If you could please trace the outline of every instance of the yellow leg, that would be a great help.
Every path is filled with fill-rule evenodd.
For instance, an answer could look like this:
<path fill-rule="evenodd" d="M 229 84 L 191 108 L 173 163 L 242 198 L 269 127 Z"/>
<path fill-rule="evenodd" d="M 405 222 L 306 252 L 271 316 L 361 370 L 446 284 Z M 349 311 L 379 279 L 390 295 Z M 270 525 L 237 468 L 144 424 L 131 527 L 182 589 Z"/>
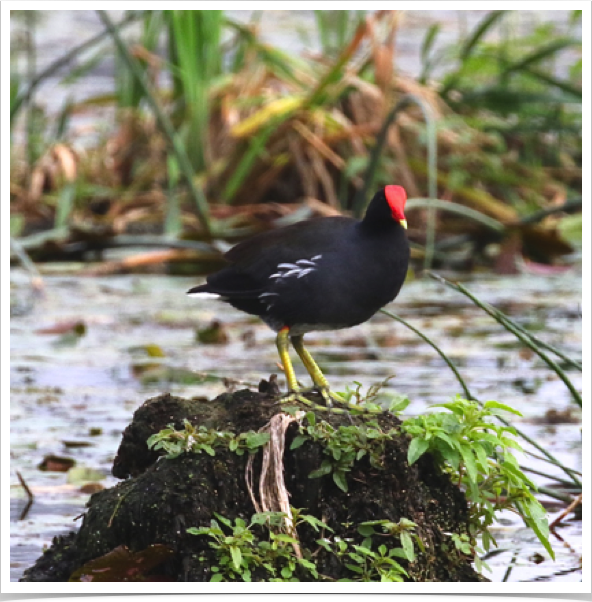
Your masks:
<path fill-rule="evenodd" d="M 332 407 L 332 399 L 345 404 L 341 396 L 330 391 L 328 382 L 309 352 L 305 348 L 303 342 L 303 335 L 289 336 L 289 327 L 284 327 L 278 332 L 276 340 L 278 351 L 284 370 L 290 393 L 281 399 L 281 403 L 299 401 L 318 410 L 330 411 L 336 413 L 348 413 L 345 409 Z M 326 407 L 317 405 L 300 393 L 292 363 L 289 356 L 289 344 L 290 338 L 294 347 L 320 393 L 325 401 Z M 346 404 L 353 410 L 359 411 L 357 407 Z M 374 410 L 369 413 L 376 413 Z"/>
<path fill-rule="evenodd" d="M 316 386 L 320 388 L 329 389 L 329 383 L 309 352 L 304 346 L 303 341 L 303 335 L 299 335 L 297 336 L 292 336 L 291 341 L 293 346 Z"/>
<path fill-rule="evenodd" d="M 292 391 L 298 391 L 298 386 L 295 373 L 289 355 L 289 327 L 284 327 L 277 334 L 276 342 L 281 362 L 283 366 L 289 390 Z"/>
<path fill-rule="evenodd" d="M 339 401 L 343 401 L 340 396 L 330 391 L 329 384 L 326 378 L 316 363 L 312 356 L 304 346 L 303 339 L 303 335 L 291 336 L 291 342 L 312 379 L 314 384 L 319 390 L 328 406 L 332 406 L 332 399 Z"/>

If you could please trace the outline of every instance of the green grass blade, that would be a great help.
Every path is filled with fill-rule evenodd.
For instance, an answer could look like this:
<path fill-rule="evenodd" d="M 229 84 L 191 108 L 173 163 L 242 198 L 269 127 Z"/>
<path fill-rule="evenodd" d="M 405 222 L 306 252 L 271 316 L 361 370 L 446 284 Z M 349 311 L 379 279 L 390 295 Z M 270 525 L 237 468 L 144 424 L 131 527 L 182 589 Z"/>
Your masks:
<path fill-rule="evenodd" d="M 430 60 L 430 54 L 437 37 L 441 29 L 440 23 L 434 23 L 428 30 L 423 40 L 420 52 L 422 66 L 422 70 L 419 79 L 420 83 L 425 83 L 435 63 Z"/>
<path fill-rule="evenodd" d="M 464 380 L 453 363 L 448 357 L 435 343 L 419 330 L 399 316 L 385 309 L 381 309 L 380 312 L 401 323 L 416 334 L 436 351 L 454 374 L 462 389 L 465 397 L 468 400 L 474 399 L 469 390 Z"/>
<path fill-rule="evenodd" d="M 537 354 L 557 375 L 564 383 L 572 395 L 575 402 L 582 408 L 582 398 L 561 367 L 553 360 L 533 341 L 531 336 L 518 326 L 507 316 L 498 310 L 480 300 L 463 286 L 459 283 L 453 283 L 441 277 L 436 274 L 430 273 L 430 276 L 467 297 L 476 305 L 482 309 L 507 330 L 513 334 L 525 345 Z"/>
<path fill-rule="evenodd" d="M 197 186 L 193 178 L 194 174 L 186 152 L 169 119 L 160 106 L 156 98 L 152 93 L 146 75 L 138 65 L 127 49 L 121 37 L 105 11 L 98 11 L 99 16 L 111 34 L 118 49 L 127 62 L 129 68 L 140 83 L 146 95 L 146 99 L 154 112 L 158 122 L 167 137 L 179 164 L 182 173 L 187 183 L 196 206 L 196 212 L 207 237 L 211 236 L 211 227 L 209 213 L 209 208 L 201 187 Z"/>
<path fill-rule="evenodd" d="M 76 186 L 75 182 L 69 182 L 64 185 L 59 194 L 55 217 L 54 228 L 57 229 L 67 226 L 69 218 L 73 208 L 76 195 Z"/>
<path fill-rule="evenodd" d="M 505 69 L 505 73 L 510 73 L 523 70 L 536 63 L 538 63 L 555 55 L 565 49 L 575 46 L 579 46 L 580 42 L 571 38 L 564 38 L 555 40 L 542 47 L 537 49 L 523 58 L 511 64 Z"/>
<path fill-rule="evenodd" d="M 508 11 L 504 10 L 496 10 L 498 11 L 493 11 L 486 17 L 481 22 L 476 28 L 470 37 L 464 43 L 459 55 L 462 62 L 466 61 L 472 54 L 478 44 L 486 34 Z"/>
<path fill-rule="evenodd" d="M 227 183 L 222 194 L 222 198 L 227 202 L 230 202 L 250 172 L 256 160 L 264 151 L 268 140 L 275 131 L 281 122 L 288 118 L 291 113 L 290 112 L 272 120 L 258 132 L 256 136 L 252 138 L 246 151 L 243 155 L 240 162 L 234 170 Z"/>
<path fill-rule="evenodd" d="M 39 84 L 56 73 L 60 69 L 75 59 L 79 58 L 82 53 L 109 36 L 108 30 L 105 30 L 78 45 L 52 63 L 45 69 L 36 75 L 29 83 L 26 89 L 22 90 L 10 105 L 10 119 L 11 123 L 23 104 L 27 102 Z M 120 29 L 139 19 L 138 13 L 134 12 L 128 15 L 116 25 Z"/>
<path fill-rule="evenodd" d="M 487 215 L 469 207 L 449 201 L 445 201 L 435 198 L 433 199 L 421 198 L 408 199 L 405 207 L 407 211 L 417 208 L 424 208 L 433 207 L 439 210 L 454 213 L 473 220 L 483 225 L 496 232 L 503 233 L 506 231 L 506 227 L 499 221 Z"/>

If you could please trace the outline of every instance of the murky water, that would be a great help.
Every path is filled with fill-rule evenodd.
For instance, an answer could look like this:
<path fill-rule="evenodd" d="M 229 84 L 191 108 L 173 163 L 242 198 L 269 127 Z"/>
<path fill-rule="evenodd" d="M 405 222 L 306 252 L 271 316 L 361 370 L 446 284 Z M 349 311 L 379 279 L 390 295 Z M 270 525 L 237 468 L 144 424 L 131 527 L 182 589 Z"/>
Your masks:
<path fill-rule="evenodd" d="M 38 466 L 47 454 L 65 456 L 106 476 L 100 483 L 108 487 L 116 482 L 109 472 L 121 435 L 136 408 L 147 398 L 167 391 L 186 397 L 197 395 L 214 396 L 226 390 L 221 380 L 189 384 L 179 380 L 151 382 L 141 365 L 160 362 L 165 369 L 186 370 L 256 383 L 277 370 L 274 334 L 258 321 L 216 301 L 197 301 L 183 294 L 196 280 L 162 276 L 129 276 L 102 278 L 51 276 L 45 278 L 45 292 L 30 312 L 11 319 L 11 578 L 16 581 L 55 535 L 76 528 L 75 518 L 82 513 L 89 495 L 81 492 L 79 483 L 69 483 L 67 473 L 41 471 Z M 398 300 L 389 307 L 436 342 L 459 368 L 473 394 L 483 400 L 496 399 L 520 409 L 525 416 L 516 424 L 568 466 L 581 471 L 581 435 L 578 412 L 566 388 L 537 357 L 525 352 L 509 334 L 461 296 L 432 281 L 418 280 L 406 283 Z M 412 401 L 407 414 L 422 413 L 429 404 L 445 401 L 460 392 L 456 379 L 435 352 L 407 328 L 380 314 L 364 325 L 338 332 L 311 333 L 307 338 L 311 349 L 335 389 L 342 390 L 355 379 L 365 387 L 394 375 L 385 391 L 405 393 Z M 466 284 L 474 293 L 503 310 L 548 343 L 559 346 L 574 358 L 581 355 L 581 275 L 575 272 L 553 277 L 475 278 Z M 553 540 L 557 561 L 551 562 L 536 539 L 512 514 L 504 514 L 495 532 L 503 552 L 489 559 L 492 580 L 501 581 L 510 565 L 509 581 L 554 580 L 580 581 L 581 521 L 569 521 L 558 531 L 568 544 Z M 208 325 L 214 318 L 221 321 L 229 339 L 225 345 L 196 344 L 195 330 Z M 86 335 L 77 338 L 62 334 L 44 334 L 37 331 L 79 319 L 86 325 Z M 13 300 L 19 303 L 27 301 L 27 278 L 18 271 L 13 271 Z M 36 497 L 25 520 L 18 520 L 26 501 L 16 474 L 18 470 Z M 565 420 L 555 425 L 541 424 L 541 418 L 549 410 L 572 412 L 575 423 Z M 548 473 L 560 474 L 545 464 L 528 459 L 524 463 Z M 159 345 L 164 358 L 147 357 L 146 345 Z M 580 374 L 568 372 L 576 387 L 581 390 Z M 296 362 L 297 374 L 306 382 L 304 369 Z M 538 477 L 536 483 L 548 486 L 547 479 Z M 536 554 L 542 554 L 543 562 L 535 564 Z M 72 447 L 73 441 L 87 446 Z"/>

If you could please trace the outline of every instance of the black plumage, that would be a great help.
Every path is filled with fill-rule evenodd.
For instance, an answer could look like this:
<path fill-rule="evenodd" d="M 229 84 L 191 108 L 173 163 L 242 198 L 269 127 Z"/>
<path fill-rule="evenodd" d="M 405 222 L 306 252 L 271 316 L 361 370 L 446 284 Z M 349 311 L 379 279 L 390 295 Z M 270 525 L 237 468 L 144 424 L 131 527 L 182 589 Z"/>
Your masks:
<path fill-rule="evenodd" d="M 273 329 L 294 339 L 309 331 L 340 329 L 362 323 L 397 296 L 405 279 L 409 258 L 409 247 L 405 231 L 406 225 L 403 211 L 406 198 L 404 190 L 398 186 L 388 186 L 375 193 L 362 221 L 342 216 L 310 219 L 282 228 L 257 235 L 237 245 L 225 254 L 227 266 L 208 277 L 206 283 L 191 289 L 188 294 L 215 294 L 238 309 L 260 317 Z"/>

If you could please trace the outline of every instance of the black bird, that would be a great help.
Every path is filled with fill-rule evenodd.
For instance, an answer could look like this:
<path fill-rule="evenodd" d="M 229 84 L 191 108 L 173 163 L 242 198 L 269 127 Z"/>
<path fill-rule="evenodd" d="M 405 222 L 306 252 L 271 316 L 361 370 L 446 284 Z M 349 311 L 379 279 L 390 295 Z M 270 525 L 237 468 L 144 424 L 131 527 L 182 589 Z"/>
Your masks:
<path fill-rule="evenodd" d="M 298 391 L 298 385 L 289 354 L 289 338 L 316 386 L 328 402 L 329 384 L 303 343 L 303 335 L 310 331 L 342 329 L 365 322 L 399 293 L 408 269 L 409 251 L 404 213 L 406 194 L 402 186 L 390 185 L 378 191 L 372 199 L 362 220 L 341 216 L 311 219 L 259 234 L 233 247 L 224 256 L 229 265 L 207 277 L 206 283 L 188 290 L 189 295 L 216 297 L 247 313 L 258 316 L 277 333 L 277 346 L 290 391 Z"/>

